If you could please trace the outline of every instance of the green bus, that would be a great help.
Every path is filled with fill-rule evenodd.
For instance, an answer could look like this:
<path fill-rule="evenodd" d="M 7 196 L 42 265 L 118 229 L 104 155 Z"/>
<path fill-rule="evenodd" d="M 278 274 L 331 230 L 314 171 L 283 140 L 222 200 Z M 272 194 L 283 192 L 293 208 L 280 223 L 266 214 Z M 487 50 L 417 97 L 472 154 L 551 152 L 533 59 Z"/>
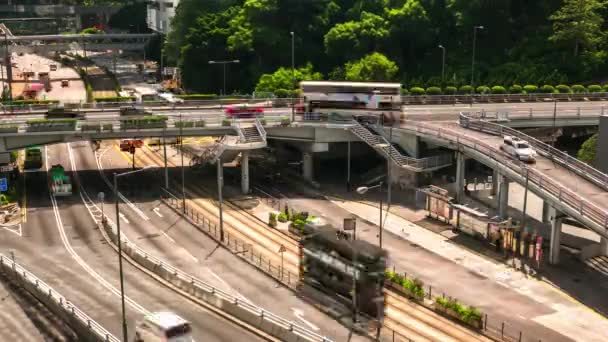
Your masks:
<path fill-rule="evenodd" d="M 30 147 L 32 148 L 27 148 L 25 152 L 24 169 L 38 169 L 42 167 L 42 156 L 41 151 L 39 147 Z"/>

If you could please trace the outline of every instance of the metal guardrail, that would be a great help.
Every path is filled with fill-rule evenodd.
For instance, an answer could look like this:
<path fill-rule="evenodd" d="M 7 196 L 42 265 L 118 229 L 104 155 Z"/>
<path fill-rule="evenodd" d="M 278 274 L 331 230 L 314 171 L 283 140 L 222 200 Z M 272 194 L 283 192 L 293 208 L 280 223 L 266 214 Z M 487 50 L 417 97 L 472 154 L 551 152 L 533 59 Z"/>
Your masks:
<path fill-rule="evenodd" d="M 473 117 L 468 113 L 462 112 L 460 115 L 460 124 L 461 126 L 493 135 L 497 135 L 501 136 L 508 135 L 517 137 L 527 141 L 535 150 L 552 161 L 557 163 L 570 170 L 605 190 L 608 190 L 608 175 L 596 169 L 590 165 L 581 161 L 574 157 L 526 134 L 511 128 L 499 124 L 486 121 L 480 118 Z"/>
<path fill-rule="evenodd" d="M 98 323 L 77 307 L 58 292 L 13 260 L 0 253 L 0 268 L 4 269 L 18 277 L 24 282 L 28 283 L 32 287 L 39 293 L 31 293 L 42 302 L 51 301 L 54 307 L 58 308 L 73 319 L 77 320 L 82 326 L 89 330 L 92 335 L 99 341 L 118 342 L 121 340 L 114 336 Z M 45 296 L 45 301 L 38 297 Z"/>
<path fill-rule="evenodd" d="M 386 157 L 391 159 L 396 164 L 401 167 L 417 172 L 422 172 L 434 168 L 451 165 L 452 161 L 452 154 L 417 159 L 412 157 L 404 156 L 381 135 L 375 135 L 368 129 L 355 120 L 351 120 L 349 130 L 359 138 L 373 148 L 380 150 Z"/>
<path fill-rule="evenodd" d="M 581 101 L 608 100 L 608 93 L 604 92 L 598 92 L 596 93 L 558 93 L 514 94 L 466 94 L 444 95 L 406 95 L 401 97 L 403 105 L 418 105 L 432 104 L 485 103 L 498 103 L 521 102 L 534 102 L 573 101 Z"/>
<path fill-rule="evenodd" d="M 331 340 L 321 335 L 315 333 L 301 326 L 246 301 L 221 290 L 172 266 L 166 262 L 151 255 L 130 241 L 126 236 L 122 235 L 123 253 L 130 253 L 136 256 L 140 256 L 153 265 L 153 272 L 157 273 L 160 270 L 164 270 L 175 280 L 181 284 L 188 284 L 214 297 L 228 302 L 258 317 L 262 321 L 266 321 L 291 332 L 299 336 L 306 341 L 318 342 L 331 342 Z M 112 232 L 112 240 L 116 242 L 117 234 L 116 225 L 108 220 L 110 228 Z M 240 245 L 244 248 L 246 246 Z M 233 239 L 233 245 L 235 240 Z"/>
<path fill-rule="evenodd" d="M 608 212 L 573 192 L 558 182 L 547 176 L 541 172 L 532 168 L 528 168 L 525 163 L 507 157 L 503 152 L 488 144 L 478 139 L 457 132 L 457 131 L 423 123 L 407 121 L 402 121 L 401 129 L 414 131 L 418 135 L 428 135 L 442 140 L 446 140 L 458 146 L 466 146 L 494 161 L 497 167 L 508 168 L 517 175 L 524 177 L 527 173 L 530 183 L 552 196 L 565 207 L 569 208 L 574 213 L 586 218 L 599 227 L 603 227 L 603 230 L 595 230 L 602 236 L 608 237 Z"/>
<path fill-rule="evenodd" d="M 266 142 L 267 140 L 267 133 L 265 129 L 261 123 L 258 117 L 256 117 L 255 121 L 255 125 L 263 141 Z"/>

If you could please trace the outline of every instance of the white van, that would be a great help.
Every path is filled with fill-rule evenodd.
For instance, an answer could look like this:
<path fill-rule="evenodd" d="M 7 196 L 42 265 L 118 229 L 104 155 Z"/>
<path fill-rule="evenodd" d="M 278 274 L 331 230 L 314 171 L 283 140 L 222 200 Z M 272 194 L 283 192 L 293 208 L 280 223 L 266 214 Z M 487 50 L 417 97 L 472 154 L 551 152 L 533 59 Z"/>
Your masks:
<path fill-rule="evenodd" d="M 170 312 L 155 312 L 144 316 L 143 320 L 137 323 L 134 342 L 193 342 L 191 324 L 187 321 L 174 313 Z"/>

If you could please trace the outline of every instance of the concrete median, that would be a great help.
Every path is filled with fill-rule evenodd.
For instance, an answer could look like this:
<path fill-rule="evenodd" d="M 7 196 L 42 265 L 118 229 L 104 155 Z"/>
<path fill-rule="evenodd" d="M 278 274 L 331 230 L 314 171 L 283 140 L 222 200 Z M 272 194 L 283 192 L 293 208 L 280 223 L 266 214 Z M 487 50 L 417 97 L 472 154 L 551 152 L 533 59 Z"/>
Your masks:
<path fill-rule="evenodd" d="M 41 302 L 52 312 L 65 322 L 75 331 L 78 336 L 80 341 L 92 342 L 96 341 L 119 342 L 120 340 L 111 334 L 65 298 L 60 294 L 34 275 L 12 260 L 1 254 L 0 255 L 0 270 L 19 286 L 21 286 Z"/>

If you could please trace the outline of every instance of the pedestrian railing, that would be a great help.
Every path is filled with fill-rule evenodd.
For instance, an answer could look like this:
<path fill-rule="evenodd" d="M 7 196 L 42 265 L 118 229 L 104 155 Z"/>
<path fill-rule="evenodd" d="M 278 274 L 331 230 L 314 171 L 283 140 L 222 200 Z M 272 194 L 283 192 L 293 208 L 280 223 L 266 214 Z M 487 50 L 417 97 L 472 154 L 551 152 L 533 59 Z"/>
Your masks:
<path fill-rule="evenodd" d="M 539 153 L 552 161 L 557 163 L 570 170 L 605 190 L 608 190 L 608 175 L 596 169 L 590 165 L 575 158 L 562 151 L 555 148 L 520 131 L 496 123 L 488 122 L 478 115 L 473 116 L 463 111 L 460 115 L 460 124 L 461 126 L 493 135 L 503 136 L 507 135 L 514 136 L 526 141 Z"/>
<path fill-rule="evenodd" d="M 276 264 L 257 250 L 254 245 L 244 241 L 224 230 L 224 246 L 234 254 L 266 273 L 278 281 L 291 288 L 295 289 L 299 281 L 299 276 L 287 270 Z M 190 223 L 221 244 L 221 236 L 220 227 L 208 217 L 186 204 L 184 208 L 182 199 L 178 198 L 166 189 L 162 189 L 161 194 L 161 199 L 177 212 L 189 219 Z"/>
<path fill-rule="evenodd" d="M 525 163 L 510 158 L 498 149 L 478 139 L 462 133 L 435 125 L 408 121 L 401 122 L 401 129 L 413 131 L 417 135 L 428 136 L 451 143 L 460 149 L 465 146 L 482 155 L 492 161 L 497 169 L 508 170 L 517 176 L 523 179 L 527 176 L 530 183 L 535 185 L 540 191 L 549 195 L 566 210 L 569 209 L 568 214 L 582 219 L 586 219 L 595 225 L 593 229 L 601 235 L 608 237 L 608 212 L 575 193 L 552 178 L 548 177 L 539 170 L 527 167 Z"/>
<path fill-rule="evenodd" d="M 476 329 L 468 325 L 465 326 L 495 340 L 516 342 L 529 341 L 536 341 L 541 342 L 541 339 L 534 337 L 529 334 L 524 332 L 522 328 L 504 320 L 487 314 L 482 312 L 481 326 Z M 422 284 L 422 297 L 414 301 L 441 315 L 445 316 L 436 306 L 436 302 L 438 298 L 449 300 L 453 300 L 458 302 L 457 298 L 450 296 L 441 290 L 433 287 L 430 285 L 424 286 L 418 278 L 410 273 L 403 272 L 398 274 L 404 279 L 408 279 L 416 283 Z M 392 272 L 397 274 L 394 265 Z M 398 284 L 393 284 L 392 287 L 398 287 Z M 467 303 L 461 303 L 470 307 Z M 448 318 L 453 319 L 453 317 Z"/>
<path fill-rule="evenodd" d="M 608 93 L 604 92 L 598 92 L 596 93 L 558 93 L 516 94 L 466 94 L 444 95 L 411 95 L 401 96 L 402 104 L 407 105 L 447 104 L 488 103 L 533 102 L 573 101 L 591 101 L 608 100 Z"/>
<path fill-rule="evenodd" d="M 306 341 L 317 342 L 332 342 L 328 338 L 313 332 L 291 321 L 270 312 L 236 296 L 230 294 L 190 275 L 151 255 L 130 241 L 123 234 L 122 238 L 123 252 L 137 259 L 144 260 L 140 264 L 167 279 L 171 282 L 193 294 L 202 293 L 200 296 L 204 298 L 212 297 L 227 302 L 256 317 L 256 326 L 270 334 L 279 333 L 276 329 L 265 327 L 267 322 Z M 260 254 L 255 252 L 252 246 L 226 232 L 224 234 L 225 241 L 224 245 L 232 252 L 270 275 L 277 280 L 290 287 L 295 286 L 298 277 L 287 271 L 282 271 L 280 267 L 273 265 L 271 261 L 265 258 Z M 220 243 L 220 233 L 217 225 L 190 208 L 181 206 L 181 200 L 169 192 L 163 189 L 161 199 L 180 212 L 193 224 L 208 234 L 214 239 Z M 113 235 L 112 239 L 116 241 L 117 231 L 115 225 L 108 220 L 108 226 L 104 227 L 111 230 Z M 229 313 L 231 309 L 213 301 L 212 304 Z"/>
<path fill-rule="evenodd" d="M 103 327 L 50 286 L 10 258 L 0 254 L 0 269 L 19 280 L 20 284 L 35 297 L 47 306 L 53 312 L 65 320 L 74 324 L 78 324 L 78 327 L 73 327 L 79 334 L 87 334 L 86 338 L 81 335 L 78 337 L 88 340 L 92 338 L 99 341 L 116 342 L 120 342 L 120 340 L 114 336 Z"/>

